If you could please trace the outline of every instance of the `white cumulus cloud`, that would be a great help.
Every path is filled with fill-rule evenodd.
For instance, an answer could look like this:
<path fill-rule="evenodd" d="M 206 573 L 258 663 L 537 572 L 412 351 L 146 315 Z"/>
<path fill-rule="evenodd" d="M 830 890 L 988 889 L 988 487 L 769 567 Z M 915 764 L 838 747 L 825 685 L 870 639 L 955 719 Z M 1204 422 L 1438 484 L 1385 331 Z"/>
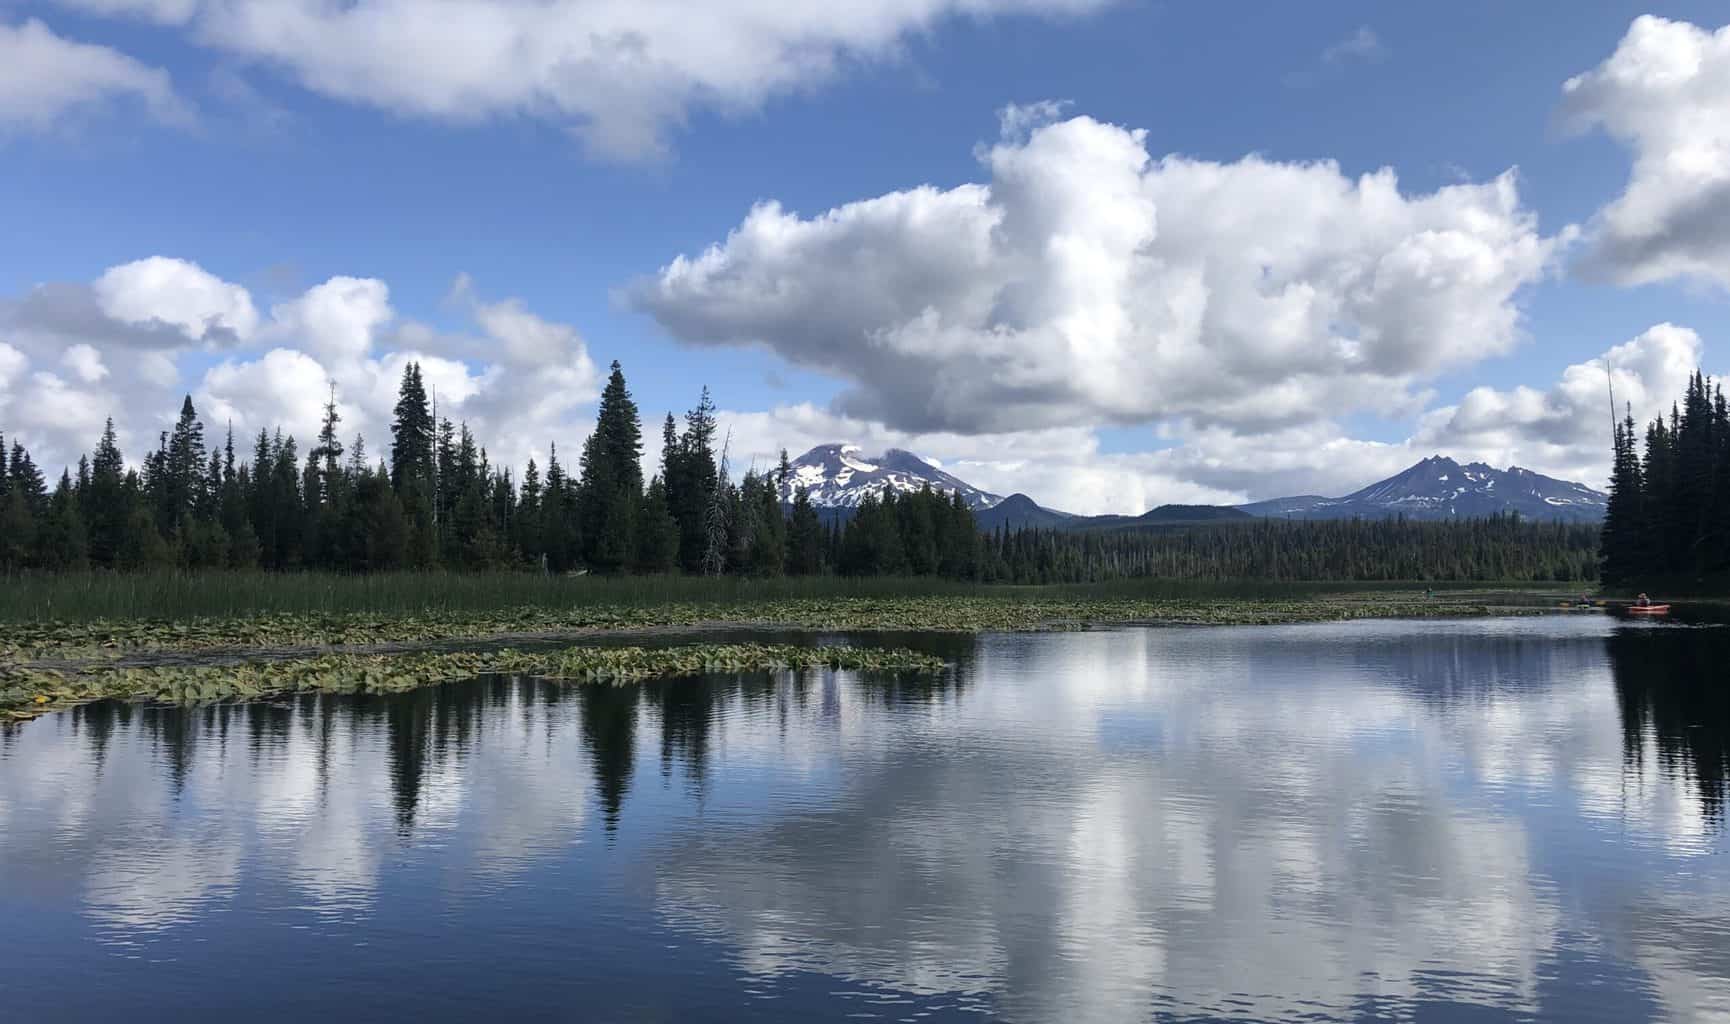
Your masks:
<path fill-rule="evenodd" d="M 0 342 L 0 389 L 8 386 L 21 376 L 28 363 L 27 357 L 20 351 L 10 345 Z"/>
<path fill-rule="evenodd" d="M 1612 385 L 1618 418 L 1630 410 L 1640 424 L 1667 411 L 1685 389 L 1689 376 L 1701 367 L 1705 348 L 1696 331 L 1664 322 L 1598 357 L 1566 368 L 1557 382 L 1544 389 L 1521 386 L 1506 390 L 1482 386 L 1469 391 L 1459 403 L 1430 412 L 1424 417 L 1413 443 L 1443 451 L 1461 451 L 1496 465 L 1516 464 L 1600 488 L 1606 484 L 1609 459 Z"/>
<path fill-rule="evenodd" d="M 183 121 L 190 113 L 175 92 L 169 75 L 162 69 L 150 67 L 112 48 L 75 41 L 58 35 L 40 20 L 30 19 L 16 25 L 0 24 L 0 131 L 9 128 L 37 131 L 52 128 L 70 114 L 99 110 L 118 101 L 135 101 L 153 116 L 165 121 Z"/>
<path fill-rule="evenodd" d="M 233 345 L 249 338 L 258 325 L 258 315 L 246 288 L 223 281 L 197 265 L 184 260 L 155 256 L 108 269 L 92 286 L 100 310 L 113 321 L 137 326 L 164 325 L 176 328 L 190 341 L 224 341 Z"/>
<path fill-rule="evenodd" d="M 102 359 L 101 354 L 91 345 L 80 343 L 69 346 L 64 353 L 61 361 L 78 379 L 86 383 L 95 383 L 108 375 L 108 370 Z"/>
<path fill-rule="evenodd" d="M 1680 278 L 1730 289 L 1730 25 L 1713 32 L 1689 23 L 1645 15 L 1635 21 L 1612 55 L 1597 67 L 1565 82 L 1564 115 L 1576 130 L 1601 129 L 1633 150 L 1633 169 L 1625 191 L 1598 213 L 1593 225 L 1593 245 L 1586 268 L 1619 283 L 1633 285 Z"/>
<path fill-rule="evenodd" d="M 337 364 L 348 364 L 365 357 L 372 350 L 378 331 L 395 316 L 389 302 L 389 288 L 382 280 L 345 277 L 333 278 L 312 288 L 296 299 L 273 307 L 269 334 L 280 339 L 296 340 L 318 358 Z"/>
<path fill-rule="evenodd" d="M 679 256 L 629 295 L 677 338 L 696 344 L 765 345 L 790 361 L 852 382 L 836 411 L 913 431 L 992 432 L 1084 422 L 1149 423 L 1168 419 L 1268 430 L 1352 411 L 1415 412 L 1428 377 L 1509 350 L 1520 338 L 1519 292 L 1544 276 L 1571 231 L 1547 238 L 1520 199 L 1514 174 L 1407 196 L 1390 169 L 1350 179 L 1331 163 L 1282 163 L 1251 157 L 1232 163 L 1149 156 L 1146 134 L 1081 116 L 1006 138 L 980 155 L 990 182 L 896 192 L 803 217 L 772 202 L 760 205 L 723 241 L 694 256 Z"/>
<path fill-rule="evenodd" d="M 418 361 L 441 416 L 468 423 L 499 465 L 518 466 L 556 441 L 574 449 L 588 430 L 600 375 L 575 328 L 541 318 L 516 299 L 484 301 L 465 285 L 462 312 L 478 333 L 447 333 L 398 316 L 383 280 L 337 276 L 271 306 L 262 317 L 250 291 L 185 260 L 156 256 L 111 268 L 88 284 L 48 283 L 0 306 L 0 429 L 29 446 L 46 469 L 74 461 L 94 444 L 105 417 L 113 415 L 123 450 L 133 459 L 141 457 L 178 410 L 181 394 L 191 394 L 208 428 L 217 433 L 230 424 L 243 444 L 258 430 L 284 429 L 306 447 L 315 435 L 334 384 L 344 442 L 363 433 L 373 458 L 387 453 L 392 408 L 405 366 Z M 213 366 L 200 354 L 215 349 L 224 357 Z"/>
<path fill-rule="evenodd" d="M 327 96 L 411 115 L 455 119 L 528 115 L 570 124 L 600 153 L 635 159 L 664 150 L 667 132 L 695 110 L 731 113 L 756 109 L 772 97 L 830 80 L 857 62 L 897 58 L 903 40 L 949 19 L 1006 15 L 1072 15 L 1094 10 L 1110 0 L 866 0 L 844 3 L 785 3 L 768 0 L 357 0 L 338 4 L 322 0 L 59 0 L 63 5 L 98 14 L 137 16 L 184 26 L 190 40 L 286 72 L 306 88 Z"/>
<path fill-rule="evenodd" d="M 1570 365 L 1550 385 L 1471 389 L 1460 401 L 1421 412 L 1406 436 L 1391 440 L 1356 439 L 1332 419 L 1251 432 L 1187 421 L 1164 426 L 1144 439 L 1151 451 L 1105 451 L 1097 432 L 1086 424 L 982 434 L 906 431 L 803 403 L 752 412 L 723 411 L 721 426 L 732 434 L 735 470 L 773 465 L 782 447 L 796 455 L 818 444 L 851 441 L 874 453 L 895 446 L 931 459 L 974 485 L 999 494 L 1025 492 L 1043 505 L 1083 514 L 1138 513 L 1165 503 L 1232 504 L 1298 494 L 1344 495 L 1391 475 L 1434 453 L 1504 468 L 1514 465 L 1602 489 L 1607 483 L 1609 454 L 1609 386 L 1613 378 L 1617 406 L 1642 422 L 1664 413 L 1705 358 L 1705 346 L 1695 330 L 1662 323 L 1590 360 Z"/>

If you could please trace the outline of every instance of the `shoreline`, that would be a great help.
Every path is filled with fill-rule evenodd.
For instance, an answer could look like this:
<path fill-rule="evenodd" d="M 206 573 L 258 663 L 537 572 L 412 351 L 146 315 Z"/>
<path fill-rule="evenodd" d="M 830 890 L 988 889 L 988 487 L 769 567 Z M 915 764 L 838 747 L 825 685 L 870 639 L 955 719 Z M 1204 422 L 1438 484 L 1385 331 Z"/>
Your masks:
<path fill-rule="evenodd" d="M 500 672 L 597 682 L 596 671 L 617 682 L 700 673 L 706 667 L 736 671 L 811 666 L 813 657 L 841 667 L 932 670 L 929 656 L 871 645 L 821 647 L 704 643 L 703 634 L 764 632 L 803 633 L 948 633 L 1059 632 L 1111 627 L 1279 625 L 1369 619 L 1470 618 L 1564 613 L 1556 604 L 1517 603 L 1517 599 L 1543 600 L 1538 594 L 1499 590 L 1429 598 L 1402 592 L 1276 600 L 1014 599 L 994 596 L 800 599 L 721 606 L 671 603 L 633 608 L 522 609 L 401 616 L 275 614 L 242 618 L 75 623 L 14 627 L 0 651 L 0 725 L 14 724 L 91 701 L 111 698 L 187 704 L 236 699 L 262 699 L 290 691 L 394 692 Z M 691 636 L 693 643 L 654 647 L 630 646 L 628 641 Z M 559 645 L 562 650 L 521 650 L 511 645 Z"/>

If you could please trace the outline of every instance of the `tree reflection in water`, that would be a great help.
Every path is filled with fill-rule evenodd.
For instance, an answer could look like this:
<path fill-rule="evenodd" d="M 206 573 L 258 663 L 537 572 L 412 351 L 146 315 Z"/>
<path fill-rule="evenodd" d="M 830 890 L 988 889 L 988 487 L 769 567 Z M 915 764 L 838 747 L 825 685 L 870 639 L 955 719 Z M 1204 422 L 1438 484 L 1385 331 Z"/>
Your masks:
<path fill-rule="evenodd" d="M 1606 641 L 1620 707 L 1624 739 L 1625 770 L 1636 774 L 1644 770 L 1649 746 L 1656 745 L 1656 763 L 1663 774 L 1687 779 L 1697 790 L 1704 812 L 1713 826 L 1723 828 L 1727 771 L 1730 767 L 1730 629 L 1710 628 L 1629 628 L 1619 630 Z"/>

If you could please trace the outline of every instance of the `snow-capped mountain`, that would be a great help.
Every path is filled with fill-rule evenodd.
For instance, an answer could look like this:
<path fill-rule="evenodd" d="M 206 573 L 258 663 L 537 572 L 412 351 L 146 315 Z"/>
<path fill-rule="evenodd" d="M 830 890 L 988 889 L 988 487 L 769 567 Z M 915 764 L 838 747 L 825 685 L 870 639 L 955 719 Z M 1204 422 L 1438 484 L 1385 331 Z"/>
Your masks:
<path fill-rule="evenodd" d="M 933 490 L 945 493 L 959 492 L 969 507 L 976 511 L 990 508 L 1002 501 L 1001 497 L 978 489 L 910 452 L 891 448 L 879 456 L 867 456 L 858 446 L 837 443 L 817 446 L 791 462 L 792 473 L 782 497 L 783 502 L 792 502 L 796 488 L 804 486 L 813 505 L 830 508 L 855 508 L 869 494 L 880 496 L 888 490 L 907 493 L 916 492 L 928 484 Z"/>
<path fill-rule="evenodd" d="M 1607 496 L 1584 485 L 1556 479 L 1514 466 L 1504 472 L 1482 463 L 1461 464 L 1440 455 L 1429 457 L 1400 473 L 1344 497 L 1296 496 L 1239 506 L 1253 515 L 1302 519 L 1375 518 L 1402 514 L 1415 519 L 1474 518 L 1515 511 L 1526 519 L 1545 520 L 1597 521 L 1603 518 Z"/>

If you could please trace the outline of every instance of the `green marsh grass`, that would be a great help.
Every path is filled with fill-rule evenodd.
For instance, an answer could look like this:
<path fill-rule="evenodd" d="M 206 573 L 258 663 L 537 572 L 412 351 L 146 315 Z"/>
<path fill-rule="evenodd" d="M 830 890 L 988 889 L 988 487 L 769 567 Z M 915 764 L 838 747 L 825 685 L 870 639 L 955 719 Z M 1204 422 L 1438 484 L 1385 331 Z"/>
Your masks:
<path fill-rule="evenodd" d="M 604 607 L 631 608 L 678 604 L 725 606 L 795 600 L 918 598 L 984 598 L 1015 603 L 1104 599 L 1150 601 L 1282 601 L 1354 594 L 1415 593 L 1432 586 L 1441 595 L 1543 590 L 1542 585 L 1245 581 L 1211 582 L 1139 579 L 1092 584 L 1027 587 L 997 586 L 931 579 L 814 577 L 769 579 L 669 577 L 552 577 L 531 573 L 395 573 L 371 575 L 241 572 L 163 573 L 143 574 L 91 573 L 0 577 L 0 623 L 64 623 L 130 620 L 177 620 L 283 614 L 406 616 L 526 608 L 556 610 Z"/>

